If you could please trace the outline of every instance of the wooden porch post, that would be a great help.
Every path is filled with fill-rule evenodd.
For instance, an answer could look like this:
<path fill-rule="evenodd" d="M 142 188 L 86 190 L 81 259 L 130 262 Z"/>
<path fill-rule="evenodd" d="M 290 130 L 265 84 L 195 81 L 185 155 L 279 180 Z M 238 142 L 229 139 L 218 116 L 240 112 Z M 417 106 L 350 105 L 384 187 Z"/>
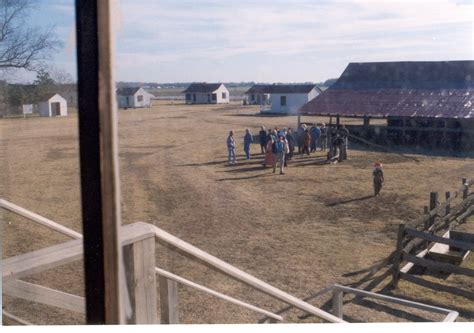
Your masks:
<path fill-rule="evenodd" d="M 161 324 L 179 324 L 178 305 L 177 282 L 162 276 L 159 276 L 160 296 Z"/>

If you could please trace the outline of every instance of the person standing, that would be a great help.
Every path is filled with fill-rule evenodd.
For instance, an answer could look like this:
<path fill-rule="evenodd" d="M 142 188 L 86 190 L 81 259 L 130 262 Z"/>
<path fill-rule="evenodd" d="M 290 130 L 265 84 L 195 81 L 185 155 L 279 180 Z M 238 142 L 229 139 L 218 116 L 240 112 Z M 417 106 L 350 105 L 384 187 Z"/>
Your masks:
<path fill-rule="evenodd" d="M 380 195 L 380 192 L 382 188 L 382 186 L 384 182 L 384 177 L 382 167 L 382 163 L 376 162 L 378 163 L 374 163 L 373 173 L 373 176 L 374 196 L 376 196 Z"/>
<path fill-rule="evenodd" d="M 343 139 L 343 144 L 341 147 L 341 149 L 342 159 L 345 160 L 347 159 L 348 145 L 349 131 L 345 126 L 346 125 L 342 125 L 342 126 L 338 131 L 339 136 Z"/>
<path fill-rule="evenodd" d="M 230 165 L 234 165 L 236 163 L 235 146 L 235 141 L 233 135 L 234 134 L 232 130 L 231 130 L 227 139 L 228 158 L 228 162 Z"/>
<path fill-rule="evenodd" d="M 302 124 L 298 129 L 296 134 L 296 138 L 298 147 L 298 154 L 302 154 L 303 143 L 304 139 L 304 134 L 306 129 L 306 125 L 304 124 Z"/>
<path fill-rule="evenodd" d="M 272 152 L 273 143 L 275 142 L 273 136 L 269 133 L 266 140 L 266 151 L 264 159 L 263 166 L 266 167 L 267 165 L 272 166 L 274 161 L 273 150 Z"/>
<path fill-rule="evenodd" d="M 320 146 L 322 151 L 326 151 L 327 147 L 327 142 L 328 130 L 324 123 L 322 123 L 320 130 Z"/>
<path fill-rule="evenodd" d="M 284 136 L 280 135 L 274 144 L 274 153 L 275 157 L 273 163 L 273 173 L 275 173 L 277 164 L 278 162 L 280 166 L 280 174 L 284 174 L 284 165 L 285 155 L 287 148 L 286 142 L 283 137 Z"/>
<path fill-rule="evenodd" d="M 287 137 L 288 147 L 289 149 L 288 160 L 290 160 L 292 159 L 296 144 L 296 140 L 294 136 L 293 132 L 291 128 L 288 128 Z"/>
<path fill-rule="evenodd" d="M 266 130 L 264 126 L 261 126 L 261 129 L 259 133 L 259 140 L 261 148 L 261 152 L 263 155 L 266 151 L 267 135 Z"/>
<path fill-rule="evenodd" d="M 310 155 L 309 148 L 311 141 L 311 134 L 310 134 L 308 129 L 307 128 L 304 132 L 303 137 L 303 147 L 301 153 L 302 157 L 306 151 L 307 155 Z"/>
<path fill-rule="evenodd" d="M 246 159 L 249 160 L 250 158 L 250 147 L 253 142 L 253 137 L 248 128 L 245 130 L 244 143 L 244 151 L 246 155 Z"/>
<path fill-rule="evenodd" d="M 317 124 L 313 124 L 310 131 L 311 137 L 311 150 L 310 150 L 312 153 L 316 151 L 317 145 L 320 135 L 320 130 Z"/>

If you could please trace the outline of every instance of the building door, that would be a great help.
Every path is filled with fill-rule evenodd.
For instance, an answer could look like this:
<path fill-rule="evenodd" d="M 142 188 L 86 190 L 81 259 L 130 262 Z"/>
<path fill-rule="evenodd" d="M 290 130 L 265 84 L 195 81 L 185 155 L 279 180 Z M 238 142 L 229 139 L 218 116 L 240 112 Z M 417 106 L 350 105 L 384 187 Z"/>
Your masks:
<path fill-rule="evenodd" d="M 193 102 L 196 103 L 196 95 L 194 92 L 193 97 Z"/>
<path fill-rule="evenodd" d="M 58 102 L 54 102 L 52 103 L 51 104 L 51 115 L 54 116 L 60 116 L 61 114 L 61 110 L 60 103 Z"/>
<path fill-rule="evenodd" d="M 207 102 L 210 103 L 211 101 L 211 95 L 209 94 L 207 95 L 208 99 Z"/>

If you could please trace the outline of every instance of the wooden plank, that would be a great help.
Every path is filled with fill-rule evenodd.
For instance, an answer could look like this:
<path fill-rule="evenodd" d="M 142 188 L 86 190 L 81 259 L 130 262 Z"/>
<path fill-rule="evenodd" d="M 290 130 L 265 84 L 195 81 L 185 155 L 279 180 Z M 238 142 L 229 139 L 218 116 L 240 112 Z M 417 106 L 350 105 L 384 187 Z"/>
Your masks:
<path fill-rule="evenodd" d="M 154 237 L 139 241 L 124 247 L 124 256 L 126 268 L 126 277 L 129 294 L 131 299 L 132 311 L 131 317 L 127 319 L 127 323 L 138 324 L 155 324 L 157 308 L 156 303 L 156 295 L 155 260 L 155 242 Z"/>
<path fill-rule="evenodd" d="M 294 296 L 274 287 L 239 269 L 203 251 L 153 225 L 155 232 L 158 241 L 178 250 L 197 259 L 228 276 L 233 278 L 275 298 L 292 305 L 301 310 L 305 311 L 325 320 L 330 322 L 339 323 L 346 322 L 339 318 L 310 304 L 299 299 Z"/>
<path fill-rule="evenodd" d="M 2 325 L 9 326 L 21 325 L 22 326 L 29 326 L 34 325 L 27 321 L 20 318 L 4 310 L 2 310 Z"/>
<path fill-rule="evenodd" d="M 463 185 L 462 191 L 463 195 L 462 198 L 465 199 L 466 199 L 469 193 L 469 183 L 466 178 L 462 178 L 462 187 Z"/>
<path fill-rule="evenodd" d="M 400 273 L 408 273 L 410 269 L 414 267 L 414 263 L 410 262 L 409 262 L 400 269 Z M 416 257 L 421 258 L 425 257 L 426 255 L 429 251 L 427 248 L 416 255 Z"/>
<path fill-rule="evenodd" d="M 403 258 L 408 261 L 418 265 L 439 271 L 442 271 L 447 273 L 451 273 L 469 276 L 474 277 L 474 270 L 462 267 L 459 267 L 451 264 L 443 263 L 423 258 L 420 258 L 409 254 L 403 253 Z"/>
<path fill-rule="evenodd" d="M 332 305 L 332 313 L 339 318 L 343 319 L 343 291 L 339 289 L 335 288 L 334 290 L 333 288 Z"/>
<path fill-rule="evenodd" d="M 204 292 L 231 303 L 245 308 L 264 315 L 277 321 L 283 321 L 282 317 L 278 315 L 247 303 L 226 295 L 186 279 L 159 268 L 155 268 L 157 274 L 167 279 L 164 280 L 173 280 L 177 282 L 187 286 Z"/>
<path fill-rule="evenodd" d="M 31 252 L 2 260 L 2 279 L 15 279 L 37 273 L 72 262 L 82 259 L 83 253 L 83 247 L 82 240 L 77 239 L 43 249 Z M 127 245 L 133 242 L 139 241 L 154 235 L 154 230 L 152 226 L 144 223 L 137 223 L 122 227 L 122 245 Z"/>
<path fill-rule="evenodd" d="M 369 298 L 377 299 L 393 303 L 410 307 L 442 314 L 448 314 L 452 312 L 450 309 L 443 308 L 429 305 L 417 302 L 410 301 L 403 299 L 371 292 L 361 290 L 349 287 L 339 285 L 335 284 L 334 288 L 342 291 L 360 296 L 363 296 Z"/>
<path fill-rule="evenodd" d="M 399 224 L 397 239 L 396 249 L 393 260 L 392 273 L 392 285 L 395 289 L 396 288 L 398 283 L 399 267 L 400 265 L 401 255 L 403 240 L 405 232 L 405 224 Z"/>
<path fill-rule="evenodd" d="M 434 211 L 438 205 L 438 192 L 431 192 L 430 195 L 430 202 L 429 207 L 430 211 Z M 435 217 L 433 216 L 429 218 L 428 226 L 430 226 L 434 223 L 435 219 Z"/>
<path fill-rule="evenodd" d="M 445 317 L 443 321 L 444 322 L 455 322 L 459 315 L 459 313 L 455 311 L 453 311 Z"/>
<path fill-rule="evenodd" d="M 448 238 L 438 236 L 424 232 L 421 232 L 410 228 L 406 228 L 406 231 L 405 229 L 406 234 L 412 237 L 420 238 L 425 240 L 437 243 L 446 244 L 455 247 L 470 251 L 474 251 L 474 244 L 469 243 L 460 241 L 452 240 Z"/>
<path fill-rule="evenodd" d="M 0 199 L 0 207 L 5 209 L 11 212 L 24 217 L 30 220 L 40 224 L 51 229 L 59 232 L 67 236 L 71 237 L 75 239 L 82 239 L 82 234 L 79 233 L 69 228 L 63 226 L 55 222 L 37 214 L 23 208 L 14 204 L 3 199 Z"/>
<path fill-rule="evenodd" d="M 400 278 L 427 288 L 432 289 L 439 292 L 446 292 L 472 300 L 474 300 L 474 293 L 470 291 L 465 290 L 455 287 L 445 285 L 425 280 L 406 273 L 400 273 Z"/>
<path fill-rule="evenodd" d="M 445 206 L 445 215 L 448 215 L 450 212 L 451 207 L 449 203 L 448 204 L 451 194 L 449 191 L 446 191 L 445 194 L 446 203 L 448 203 Z"/>
<path fill-rule="evenodd" d="M 178 291 L 177 282 L 160 275 L 159 278 L 160 296 L 161 324 L 179 324 L 178 298 Z"/>
<path fill-rule="evenodd" d="M 30 301 L 60 308 L 80 313 L 85 313 L 85 298 L 38 285 L 18 280 L 12 280 L 3 285 L 2 292 L 3 293 L 9 296 L 24 299 Z"/>

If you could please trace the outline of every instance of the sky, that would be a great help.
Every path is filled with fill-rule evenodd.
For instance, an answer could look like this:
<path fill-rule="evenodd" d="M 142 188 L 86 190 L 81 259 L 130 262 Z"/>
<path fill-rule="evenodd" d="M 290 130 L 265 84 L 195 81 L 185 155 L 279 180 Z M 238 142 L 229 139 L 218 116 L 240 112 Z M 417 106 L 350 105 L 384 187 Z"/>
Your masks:
<path fill-rule="evenodd" d="M 318 82 L 339 77 L 349 62 L 466 60 L 474 60 L 474 0 L 410 0 L 404 1 L 370 0 L 334 1 L 298 0 L 114 0 L 114 12 L 116 42 L 115 81 L 168 82 L 189 82 L 196 81 L 215 82 L 244 81 L 267 82 Z M 52 65 L 76 76 L 74 0 L 40 0 L 32 16 L 34 24 L 47 27 L 54 26 L 58 37 L 64 41 L 64 47 L 55 54 L 52 60 Z M 15 79 L 21 81 L 33 80 L 34 74 L 15 73 Z"/>

